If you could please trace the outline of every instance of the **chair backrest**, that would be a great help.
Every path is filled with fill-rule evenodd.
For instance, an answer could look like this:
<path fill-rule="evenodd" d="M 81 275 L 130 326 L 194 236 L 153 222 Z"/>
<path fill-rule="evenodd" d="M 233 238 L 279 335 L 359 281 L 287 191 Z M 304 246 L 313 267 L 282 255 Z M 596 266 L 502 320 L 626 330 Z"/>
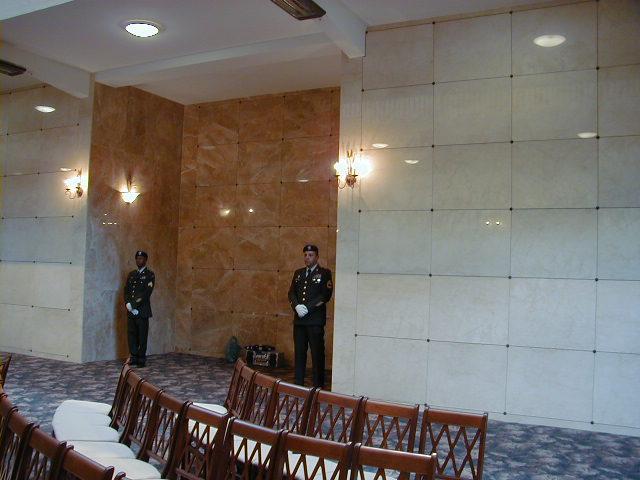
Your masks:
<path fill-rule="evenodd" d="M 275 386 L 274 401 L 274 406 L 271 418 L 264 425 L 276 429 L 285 429 L 294 433 L 303 434 L 306 432 L 310 408 L 317 389 L 309 388 L 281 381 Z"/>
<path fill-rule="evenodd" d="M 5 358 L 0 358 L 0 386 L 4 386 L 8 370 L 12 357 L 10 354 L 3 357 Z"/>
<path fill-rule="evenodd" d="M 362 405 L 362 420 L 357 440 L 365 446 L 409 452 L 413 452 L 414 448 L 419 412 L 419 405 L 405 405 L 390 403 L 369 399 L 365 399 Z"/>
<path fill-rule="evenodd" d="M 289 432 L 284 432 L 282 438 L 279 459 L 274 478 L 278 478 L 290 480 L 347 480 L 350 466 L 353 445 L 349 443 L 342 443 L 300 435 Z"/>
<path fill-rule="evenodd" d="M 363 398 L 344 395 L 319 389 L 314 397 L 311 407 L 307 429 L 304 435 L 345 443 L 356 441 L 359 430 L 361 411 Z"/>
<path fill-rule="evenodd" d="M 277 386 L 280 381 L 270 376 L 260 373 L 256 373 L 252 382 L 251 388 L 247 396 L 243 413 L 241 418 L 255 424 L 265 426 L 272 417 L 275 406 L 274 400 L 275 400 L 274 394 Z"/>
<path fill-rule="evenodd" d="M 238 384 L 238 380 L 240 375 L 241 370 L 246 366 L 246 362 L 240 358 L 236 361 L 230 382 L 228 391 L 227 396 L 225 400 L 224 405 L 230 411 L 231 406 L 234 402 L 236 392 Z"/>
<path fill-rule="evenodd" d="M 120 402 L 124 391 L 124 386 L 126 382 L 127 377 L 131 370 L 130 364 L 126 361 L 123 365 L 119 376 L 111 408 L 108 414 L 109 417 L 113 418 Z"/>
<path fill-rule="evenodd" d="M 257 372 L 245 365 L 241 370 L 238 377 L 234 396 L 228 410 L 231 415 L 238 418 L 242 418 L 247 399 L 252 388 L 254 378 Z"/>
<path fill-rule="evenodd" d="M 444 479 L 466 479 L 481 480 L 483 471 L 484 454 L 488 421 L 488 414 L 480 414 L 460 413 L 428 408 L 424 412 L 421 427 L 419 449 L 419 453 L 437 453 L 436 477 Z"/>
<path fill-rule="evenodd" d="M 230 418 L 217 468 L 216 476 L 211 478 L 217 480 L 273 480 L 273 471 L 277 464 L 279 446 L 279 442 L 282 432 L 260 426 L 235 418 Z"/>
<path fill-rule="evenodd" d="M 138 457 L 142 460 L 154 464 L 163 474 L 163 478 L 166 478 L 173 458 L 176 446 L 176 439 L 183 415 L 190 402 L 184 402 L 161 391 L 156 403 L 157 412 L 155 415 L 155 422 L 148 427 L 143 449 L 141 451 Z"/>
<path fill-rule="evenodd" d="M 119 474 L 114 477 L 114 467 L 105 467 L 99 464 L 87 457 L 77 452 L 72 449 L 68 449 L 64 455 L 60 470 L 60 480 L 110 480 L 112 479 L 117 480 L 124 478 L 124 474 Z"/>
<path fill-rule="evenodd" d="M 208 480 L 218 471 L 217 466 L 222 448 L 229 415 L 225 415 L 190 404 L 186 407 L 178 425 L 175 443 L 175 452 L 166 476 L 171 479 Z"/>
<path fill-rule="evenodd" d="M 19 470 L 16 480 L 57 480 L 59 475 L 59 471 L 66 449 L 71 448 L 67 446 L 66 442 L 60 442 L 36 426 L 32 431 L 29 440 L 23 453 L 20 463 Z"/>
<path fill-rule="evenodd" d="M 141 382 L 139 386 L 134 392 L 134 398 L 132 402 L 132 407 L 127 424 L 121 436 L 120 442 L 131 447 L 134 452 L 138 453 L 142 448 L 149 428 L 153 429 L 156 421 L 158 412 L 157 405 L 157 399 L 163 390 L 148 382 Z"/>
<path fill-rule="evenodd" d="M 34 427 L 34 423 L 31 423 L 14 408 L 8 408 L 6 405 L 2 410 L 7 412 L 6 418 L 3 422 L 3 427 L 0 433 L 0 480 L 4 480 L 15 479 L 18 474 L 20 461 L 27 444 L 28 444 L 30 435 Z M 8 402 L 8 398 L 4 397 L 0 402 Z"/>
<path fill-rule="evenodd" d="M 434 480 L 437 454 L 426 455 L 393 450 L 388 450 L 363 446 L 357 443 L 353 456 L 351 480 Z"/>
<path fill-rule="evenodd" d="M 146 382 L 135 371 L 130 370 L 127 375 L 122 386 L 122 390 L 119 394 L 120 397 L 110 424 L 112 428 L 119 430 L 123 429 L 127 424 L 128 419 L 135 406 L 134 403 L 137 397 L 136 394 L 138 389 L 142 382 Z"/>

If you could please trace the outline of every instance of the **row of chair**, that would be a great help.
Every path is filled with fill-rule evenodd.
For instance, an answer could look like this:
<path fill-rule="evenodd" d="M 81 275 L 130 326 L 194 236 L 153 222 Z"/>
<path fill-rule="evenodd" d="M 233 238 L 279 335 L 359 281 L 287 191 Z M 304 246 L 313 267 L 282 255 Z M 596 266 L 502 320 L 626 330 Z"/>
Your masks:
<path fill-rule="evenodd" d="M 11 355 L 7 355 L 3 358 L 0 358 L 0 387 L 3 387 L 5 382 L 8 370 L 12 357 Z"/>
<path fill-rule="evenodd" d="M 180 421 L 189 427 L 196 421 L 187 412 L 202 410 L 272 431 L 284 431 L 291 435 L 350 445 L 353 451 L 357 446 L 409 453 L 414 452 L 419 420 L 419 407 L 382 402 L 293 385 L 255 371 L 239 360 L 233 373 L 224 406 L 182 402 L 142 379 L 125 364 L 122 370 L 112 405 L 67 400 L 57 409 L 53 423 L 56 437 L 73 443 L 76 449 L 101 462 L 128 472 L 128 478 L 170 478 L 175 474 L 177 451 L 169 447 L 177 441 Z M 418 448 L 418 454 L 439 454 L 437 473 L 439 478 L 481 478 L 483 463 L 487 416 L 456 413 L 427 409 L 422 417 Z M 149 470 L 151 462 L 158 470 Z"/>

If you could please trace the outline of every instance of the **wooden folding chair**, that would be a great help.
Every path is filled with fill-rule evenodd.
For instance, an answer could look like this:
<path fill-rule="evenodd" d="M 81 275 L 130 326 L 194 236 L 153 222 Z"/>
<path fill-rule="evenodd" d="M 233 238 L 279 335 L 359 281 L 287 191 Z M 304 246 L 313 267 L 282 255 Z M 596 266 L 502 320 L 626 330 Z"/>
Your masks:
<path fill-rule="evenodd" d="M 5 356 L 5 357 L 0 359 L 0 386 L 4 386 L 7 374 L 12 357 L 10 354 Z"/>
<path fill-rule="evenodd" d="M 413 452 L 415 443 L 419 412 L 419 405 L 406 405 L 390 403 L 369 399 L 364 399 L 362 406 L 362 420 L 360 424 L 360 431 L 355 438 L 365 446 L 401 451 Z"/>
<path fill-rule="evenodd" d="M 25 449 L 23 453 L 15 480 L 58 480 L 62 460 L 66 450 L 73 447 L 67 446 L 66 442 L 59 442 L 54 438 L 36 426 L 32 431 Z"/>
<path fill-rule="evenodd" d="M 177 434 L 187 407 L 192 403 L 188 401 L 183 401 L 165 393 L 161 392 L 156 402 L 156 406 L 157 412 L 152 416 L 156 420 L 147 427 L 147 436 L 144 441 L 144 445 L 137 458 L 150 463 L 157 467 L 162 473 L 163 478 L 175 478 L 168 474 L 175 456 Z"/>
<path fill-rule="evenodd" d="M 242 359 L 238 359 L 235 364 L 231 379 L 229 385 L 227 396 L 224 402 L 224 405 L 229 411 L 234 403 L 236 391 L 241 370 L 246 366 L 246 362 Z"/>
<path fill-rule="evenodd" d="M 260 426 L 232 417 L 229 421 L 222 449 L 219 453 L 219 460 L 210 480 L 273 480 L 273 470 L 277 463 L 279 442 L 282 432 Z"/>
<path fill-rule="evenodd" d="M 225 433 L 229 416 L 225 415 L 190 404 L 186 407 L 177 427 L 174 452 L 172 456 L 171 463 L 168 468 L 166 477 L 175 480 L 211 480 L 218 470 L 218 463 L 220 459 L 220 452 L 223 447 Z"/>
<path fill-rule="evenodd" d="M 270 376 L 261 373 L 257 373 L 251 383 L 251 387 L 245 401 L 245 407 L 243 412 L 242 419 L 258 425 L 266 426 L 266 423 L 272 418 L 275 405 L 275 390 L 280 381 Z"/>
<path fill-rule="evenodd" d="M 34 423 L 29 422 L 25 417 L 20 414 L 16 408 L 12 406 L 6 396 L 0 399 L 0 410 L 3 420 L 2 431 L 0 431 L 0 480 L 17 479 L 20 463 L 34 427 Z"/>
<path fill-rule="evenodd" d="M 271 418 L 266 419 L 265 426 L 276 429 L 285 429 L 292 432 L 300 434 L 305 434 L 309 416 L 310 408 L 314 398 L 317 389 L 297 385 L 281 381 L 275 386 L 274 393 L 274 406 L 272 411 Z"/>
<path fill-rule="evenodd" d="M 253 385 L 254 378 L 257 372 L 247 366 L 243 366 L 238 376 L 234 395 L 233 396 L 232 401 L 227 409 L 232 416 L 239 418 L 241 418 L 245 408 L 246 402 Z"/>
<path fill-rule="evenodd" d="M 124 429 L 130 416 L 134 409 L 137 396 L 137 392 L 142 383 L 146 381 L 141 378 L 135 371 L 130 370 L 126 376 L 120 393 L 120 397 L 109 426 L 119 431 Z"/>
<path fill-rule="evenodd" d="M 59 480 L 113 480 L 121 480 L 126 477 L 123 471 L 114 476 L 114 467 L 105 467 L 82 455 L 76 452 L 71 448 L 65 452 L 60 469 L 60 476 Z"/>
<path fill-rule="evenodd" d="M 483 471 L 484 455 L 488 422 L 488 414 L 482 414 L 460 413 L 426 408 L 421 425 L 419 448 L 419 453 L 437 453 L 436 478 L 452 480 L 457 479 L 466 479 L 481 480 Z"/>
<path fill-rule="evenodd" d="M 305 435 L 318 438 L 326 439 L 342 443 L 355 442 L 360 431 L 361 413 L 363 398 L 344 395 L 319 389 L 314 397 L 311 407 L 307 429 Z"/>
<path fill-rule="evenodd" d="M 274 478 L 290 480 L 348 480 L 353 443 L 340 443 L 327 440 L 309 437 L 289 432 L 284 432 L 281 441 L 281 446 Z"/>
<path fill-rule="evenodd" d="M 157 400 L 163 390 L 150 383 L 142 381 L 138 388 L 134 389 L 131 412 L 128 416 L 128 421 L 126 426 L 122 433 L 120 442 L 130 447 L 135 452 L 140 452 L 143 446 L 149 428 L 153 429 L 158 416 Z"/>
<path fill-rule="evenodd" d="M 354 451 L 350 480 L 434 480 L 437 454 L 427 455 L 368 447 L 357 444 Z"/>

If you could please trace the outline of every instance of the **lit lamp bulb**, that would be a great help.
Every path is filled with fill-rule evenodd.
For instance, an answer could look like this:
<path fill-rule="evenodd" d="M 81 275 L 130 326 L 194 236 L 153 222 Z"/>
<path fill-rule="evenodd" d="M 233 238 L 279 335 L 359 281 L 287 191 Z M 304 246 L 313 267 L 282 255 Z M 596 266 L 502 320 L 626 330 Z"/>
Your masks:
<path fill-rule="evenodd" d="M 130 204 L 134 202 L 138 196 L 139 196 L 140 192 L 134 191 L 135 186 L 134 188 L 130 183 L 128 183 L 126 189 L 126 190 L 120 192 L 122 198 L 125 203 Z"/>
<path fill-rule="evenodd" d="M 83 191 L 81 181 L 81 171 L 79 171 L 77 175 L 73 177 L 65 179 L 63 182 L 65 186 L 65 194 L 68 198 L 73 199 L 77 197 L 81 197 L 83 195 Z"/>

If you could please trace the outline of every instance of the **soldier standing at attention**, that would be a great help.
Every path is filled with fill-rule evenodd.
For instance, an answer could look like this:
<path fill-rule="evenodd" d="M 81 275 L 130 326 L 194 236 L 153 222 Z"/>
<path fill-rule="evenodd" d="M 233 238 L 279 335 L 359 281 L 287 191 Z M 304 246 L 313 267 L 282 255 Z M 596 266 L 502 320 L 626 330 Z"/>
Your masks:
<path fill-rule="evenodd" d="M 295 271 L 292 280 L 288 294 L 289 301 L 294 312 L 294 324 L 295 378 L 296 384 L 303 385 L 306 371 L 307 347 L 311 349 L 313 383 L 314 387 L 324 388 L 325 360 L 324 329 L 326 322 L 326 303 L 330 300 L 333 288 L 331 271 L 318 265 L 318 248 L 314 245 L 307 245 L 303 248 L 305 267 Z"/>
<path fill-rule="evenodd" d="M 145 251 L 136 251 L 135 258 L 137 269 L 129 273 L 124 290 L 125 305 L 128 312 L 128 321 L 127 330 L 131 364 L 140 367 L 144 367 L 146 363 L 146 354 L 149 323 L 149 319 L 152 315 L 150 299 L 155 283 L 155 273 L 146 267 L 148 256 Z"/>

